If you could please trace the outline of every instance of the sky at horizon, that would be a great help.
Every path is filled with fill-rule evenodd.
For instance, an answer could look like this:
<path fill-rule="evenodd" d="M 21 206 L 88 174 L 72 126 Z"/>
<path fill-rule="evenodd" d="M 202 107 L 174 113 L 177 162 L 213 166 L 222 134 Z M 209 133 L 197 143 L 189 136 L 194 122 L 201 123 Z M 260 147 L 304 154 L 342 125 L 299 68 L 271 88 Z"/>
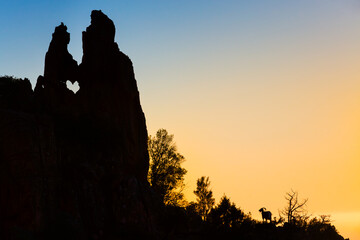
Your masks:
<path fill-rule="evenodd" d="M 72 37 L 68 48 L 76 61 L 81 62 L 82 52 L 81 34 L 90 23 L 91 10 L 100 9 L 114 21 L 116 28 L 116 40 L 121 50 L 132 59 L 149 134 L 154 135 L 157 129 L 164 128 L 174 135 L 179 151 L 187 158 L 184 167 L 188 170 L 186 196 L 188 200 L 192 200 L 197 178 L 209 175 L 217 203 L 224 193 L 246 212 L 251 211 L 254 218 L 260 219 L 259 208 L 265 207 L 276 214 L 285 204 L 284 194 L 292 189 L 299 192 L 300 198 L 309 198 L 308 210 L 313 214 L 331 214 L 336 227 L 345 238 L 360 239 L 360 160 L 360 2 L 355 0 L 255 1 L 207 0 L 189 1 L 83 1 L 33 1 L 16 0 L 0 2 L 0 75 L 12 75 L 23 78 L 28 77 L 34 87 L 37 76 L 43 74 L 44 58 L 55 26 L 64 21 Z"/>

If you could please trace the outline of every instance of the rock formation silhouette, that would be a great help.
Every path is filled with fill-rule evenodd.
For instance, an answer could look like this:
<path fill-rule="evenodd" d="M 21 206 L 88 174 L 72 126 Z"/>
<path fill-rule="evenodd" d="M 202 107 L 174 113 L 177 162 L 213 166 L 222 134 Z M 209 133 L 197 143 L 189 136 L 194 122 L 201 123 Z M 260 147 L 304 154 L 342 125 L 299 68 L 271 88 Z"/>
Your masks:
<path fill-rule="evenodd" d="M 93 10 L 91 14 L 91 24 L 83 33 L 83 61 L 78 65 L 66 48 L 71 38 L 64 23 L 56 27 L 45 59 L 44 76 L 39 76 L 33 92 L 29 81 L 3 77 L 0 82 L 0 239 L 114 239 L 129 234 L 133 237 L 139 235 L 152 236 L 154 232 L 154 197 L 146 179 L 149 161 L 147 149 L 147 132 L 144 114 L 140 104 L 138 91 L 131 60 L 120 51 L 115 40 L 115 25 L 102 11 Z M 78 82 L 80 88 L 76 94 L 66 87 L 66 81 Z"/>

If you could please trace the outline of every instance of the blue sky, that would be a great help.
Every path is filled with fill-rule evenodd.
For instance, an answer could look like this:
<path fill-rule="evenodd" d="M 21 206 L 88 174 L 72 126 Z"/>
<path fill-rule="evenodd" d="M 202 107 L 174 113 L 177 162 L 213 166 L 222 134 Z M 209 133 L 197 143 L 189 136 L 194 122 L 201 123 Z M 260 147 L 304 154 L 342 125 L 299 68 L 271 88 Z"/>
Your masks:
<path fill-rule="evenodd" d="M 42 73 L 43 57 L 47 49 L 54 27 L 62 21 L 67 25 L 71 36 L 71 42 L 68 48 L 78 61 L 81 57 L 81 33 L 89 24 L 89 15 L 92 9 L 101 9 L 113 19 L 117 28 L 116 39 L 122 49 L 131 51 L 131 58 L 140 55 L 144 58 L 150 53 L 167 54 L 176 50 L 193 52 L 202 51 L 220 51 L 225 48 L 234 48 L 236 44 L 255 42 L 272 35 L 280 34 L 284 31 L 295 31 L 305 25 L 314 27 L 314 16 L 322 6 L 321 1 L 293 1 L 289 5 L 288 1 L 166 1 L 67 1 L 1 1 L 0 6 L 0 20 L 1 24 L 0 33 L 1 55 L 0 70 L 5 71 L 9 74 L 17 74 L 22 77 L 29 76 L 33 82 L 37 75 Z M 326 1 L 335 3 L 326 4 L 327 9 L 336 6 L 336 1 Z M 314 12 L 310 10 L 302 11 L 307 8 L 314 8 Z M 21 64 L 21 69 L 17 68 Z"/>
<path fill-rule="evenodd" d="M 258 44 L 273 45 L 282 44 L 293 41 L 297 38 L 309 45 L 309 37 L 313 37 L 319 29 L 327 30 L 329 20 L 333 20 L 331 27 L 337 29 L 342 28 L 347 31 L 346 18 L 352 8 L 359 9 L 357 1 L 348 1 L 344 2 L 336 1 L 305 1 L 215 1 L 206 1 L 1 1 L 0 6 L 0 20 L 1 24 L 0 33 L 0 69 L 2 73 L 14 74 L 20 77 L 29 77 L 33 83 L 43 69 L 43 58 L 46 52 L 54 27 L 62 21 L 68 26 L 68 31 L 72 34 L 69 49 L 76 60 L 81 61 L 81 33 L 89 24 L 90 20 L 89 15 L 92 9 L 101 9 L 113 19 L 117 28 L 116 39 L 121 49 L 135 61 L 150 61 L 155 65 L 165 55 L 169 55 L 179 61 L 196 57 L 200 64 L 210 58 L 225 55 L 230 51 L 230 58 L 236 50 L 241 54 L 249 54 L 241 51 L 253 48 L 259 48 Z M 286 31 L 287 36 L 283 37 Z"/>

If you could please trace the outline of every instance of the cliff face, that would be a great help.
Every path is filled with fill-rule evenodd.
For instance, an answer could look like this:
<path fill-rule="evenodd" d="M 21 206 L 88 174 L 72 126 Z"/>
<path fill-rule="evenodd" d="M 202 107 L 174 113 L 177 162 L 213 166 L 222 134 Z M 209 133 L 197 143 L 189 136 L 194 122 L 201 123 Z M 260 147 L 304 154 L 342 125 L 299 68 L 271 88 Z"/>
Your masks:
<path fill-rule="evenodd" d="M 71 38 L 64 23 L 56 27 L 46 56 L 44 76 L 39 76 L 34 92 L 26 80 L 0 79 L 0 203 L 1 239 L 83 239 L 116 239 L 127 234 L 153 234 L 152 194 L 146 179 L 149 161 L 147 149 L 147 134 L 145 118 L 140 105 L 139 96 L 131 60 L 120 50 L 114 41 L 115 27 L 112 21 L 100 11 L 92 11 L 91 16 L 91 24 L 83 33 L 83 56 L 82 63 L 78 65 L 66 48 Z M 79 83 L 80 90 L 75 94 L 66 87 L 66 80 Z M 1 94 L 11 89 L 9 94 Z"/>

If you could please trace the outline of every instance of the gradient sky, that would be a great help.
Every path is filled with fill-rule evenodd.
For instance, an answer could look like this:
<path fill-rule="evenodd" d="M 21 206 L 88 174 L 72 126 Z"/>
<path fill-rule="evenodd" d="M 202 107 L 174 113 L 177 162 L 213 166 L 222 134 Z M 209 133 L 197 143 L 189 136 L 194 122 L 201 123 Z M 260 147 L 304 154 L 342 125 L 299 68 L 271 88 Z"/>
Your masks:
<path fill-rule="evenodd" d="M 276 215 L 285 205 L 284 194 L 292 189 L 298 191 L 300 198 L 309 198 L 308 211 L 315 216 L 319 214 L 331 214 L 335 225 L 343 236 L 360 240 L 360 25 L 360 2 L 356 0 L 304 0 L 300 1 L 278 0 L 233 1 L 227 0 L 133 1 L 69 1 L 12 1 L 0 1 L 0 74 L 28 77 L 34 86 L 38 75 L 43 73 L 44 59 L 54 28 L 62 22 L 66 24 L 71 35 L 69 51 L 79 63 L 82 56 L 81 32 L 90 24 L 90 13 L 92 9 L 102 9 L 114 22 L 117 28 L 116 39 L 121 50 L 132 58 L 140 94 L 142 106 L 146 116 L 149 134 L 154 135 L 157 129 L 164 128 L 174 135 L 180 152 L 187 158 L 184 167 L 188 170 L 186 196 L 188 200 L 193 200 L 196 178 L 209 175 L 217 202 L 225 194 L 246 212 L 251 211 L 254 218 L 260 218 L 259 208 L 265 207 Z"/>

